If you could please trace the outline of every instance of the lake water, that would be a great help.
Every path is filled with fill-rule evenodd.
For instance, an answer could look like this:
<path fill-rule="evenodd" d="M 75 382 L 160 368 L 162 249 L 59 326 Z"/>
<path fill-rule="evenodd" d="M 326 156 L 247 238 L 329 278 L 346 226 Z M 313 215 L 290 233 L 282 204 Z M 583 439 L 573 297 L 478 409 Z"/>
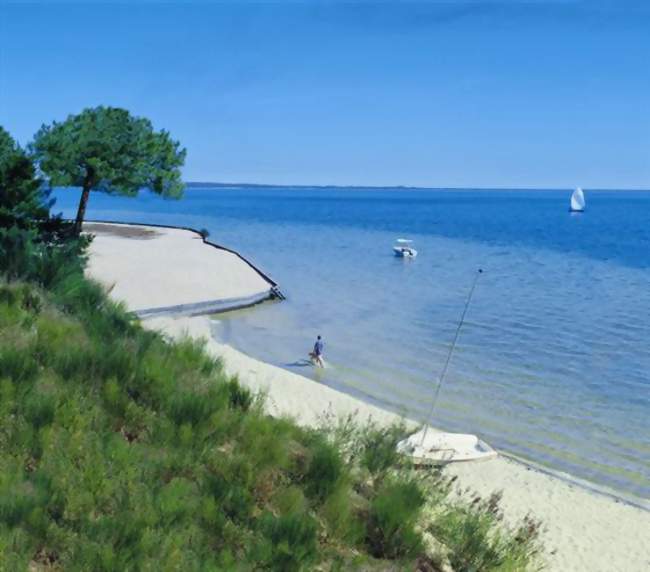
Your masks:
<path fill-rule="evenodd" d="M 452 430 L 477 433 L 494 446 L 553 468 L 638 497 L 650 498 L 650 192 L 587 192 L 588 211 L 577 215 L 568 213 L 569 191 L 487 191 L 272 188 L 190 188 L 183 201 L 165 201 L 147 194 L 131 199 L 94 194 L 89 202 L 88 218 L 208 228 L 213 241 L 235 248 L 273 276 L 288 298 L 284 303 L 269 303 L 218 318 L 214 335 L 250 355 L 316 379 L 325 384 L 420 420 L 425 418 L 469 290 L 479 267 L 482 272 L 432 419 L 432 425 Z M 318 333 L 323 335 L 328 369 L 322 372 L 300 365 Z M 415 240 L 420 256 L 410 261 L 392 256 L 392 243 L 401 235 Z M 78 191 L 58 191 L 58 210 L 74 215 Z"/>

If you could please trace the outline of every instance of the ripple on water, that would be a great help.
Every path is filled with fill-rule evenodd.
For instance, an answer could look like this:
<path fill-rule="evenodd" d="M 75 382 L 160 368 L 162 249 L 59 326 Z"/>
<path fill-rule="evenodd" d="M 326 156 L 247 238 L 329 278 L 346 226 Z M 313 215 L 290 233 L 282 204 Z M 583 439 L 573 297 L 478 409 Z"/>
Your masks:
<path fill-rule="evenodd" d="M 589 271 L 580 272 L 580 257 L 554 265 L 557 253 L 524 253 L 511 249 L 497 254 L 512 270 L 534 260 L 538 269 L 521 274 L 513 270 L 500 275 L 498 267 L 490 270 L 494 276 L 482 283 L 467 320 L 435 413 L 434 423 L 455 430 L 474 431 L 505 449 L 580 476 L 642 495 L 648 494 L 647 463 L 638 457 L 647 451 L 647 442 L 637 433 L 649 430 L 646 415 L 648 402 L 637 393 L 648 390 L 648 361 L 641 351 L 642 339 L 650 339 L 650 329 L 638 319 L 639 296 L 632 279 L 616 280 L 615 272 L 640 272 L 632 269 L 614 267 L 610 275 L 588 260 Z M 466 291 L 458 286 L 462 274 L 465 285 L 469 282 L 464 255 L 449 259 L 449 265 L 426 269 L 418 284 L 402 283 L 397 291 L 412 298 L 427 297 L 424 301 L 397 303 L 380 291 L 386 284 L 377 283 L 374 290 L 366 285 L 362 296 L 327 306 L 328 349 L 343 366 L 327 372 L 325 382 L 423 420 L 453 334 Z M 443 241 L 445 249 L 486 250 L 479 257 L 491 259 L 488 247 Z M 582 297 L 584 273 L 598 274 L 599 278 L 588 295 Z M 300 314 L 300 300 L 294 301 L 284 311 Z M 242 347 L 253 348 L 242 323 Z M 309 321 L 297 316 L 301 331 L 309 330 Z M 647 296 L 642 302 L 650 308 Z M 536 279 L 543 272 L 543 283 Z"/>
<path fill-rule="evenodd" d="M 90 217 L 205 227 L 217 241 L 249 254 L 280 282 L 289 299 L 281 304 L 262 306 L 222 319 L 216 334 L 249 354 L 285 367 L 304 356 L 317 333 L 324 334 L 329 367 L 319 381 L 419 419 L 425 417 L 476 268 L 484 269 L 435 411 L 434 424 L 454 430 L 476 432 L 496 446 L 572 474 L 640 496 L 650 496 L 650 287 L 650 194 L 589 194 L 590 211 L 583 217 L 567 217 L 565 193 L 370 192 L 245 189 L 225 192 L 190 191 L 182 202 L 124 201 L 92 197 Z M 405 233 L 416 240 L 421 255 L 410 262 L 389 255 L 393 239 Z M 308 367 L 293 369 L 309 376 Z"/>

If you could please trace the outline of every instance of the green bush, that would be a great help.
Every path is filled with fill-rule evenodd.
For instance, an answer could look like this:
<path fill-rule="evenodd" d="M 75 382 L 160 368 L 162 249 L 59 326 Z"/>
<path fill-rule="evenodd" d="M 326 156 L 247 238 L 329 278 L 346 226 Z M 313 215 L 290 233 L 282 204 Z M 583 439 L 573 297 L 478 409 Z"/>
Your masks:
<path fill-rule="evenodd" d="M 476 496 L 471 504 L 456 502 L 449 504 L 437 516 L 429 527 L 430 532 L 448 547 L 448 559 L 454 570 L 460 572 L 489 571 L 522 571 L 531 569 L 535 564 L 540 553 L 538 541 L 540 523 L 528 517 L 514 530 L 509 530 L 501 524 L 502 516 L 499 506 L 501 494 L 495 494 L 486 499 Z"/>
<path fill-rule="evenodd" d="M 319 502 L 323 502 L 327 496 L 331 494 L 335 489 L 344 475 L 344 463 L 339 452 L 332 443 L 328 442 L 326 438 L 318 434 L 313 434 L 309 442 L 309 449 L 311 456 L 309 463 L 308 469 L 305 475 L 305 487 L 308 496 L 315 499 Z"/>
<path fill-rule="evenodd" d="M 239 384 L 238 380 L 234 378 L 227 382 L 227 387 L 229 395 L 229 403 L 231 407 L 239 409 L 243 411 L 248 411 L 253 403 L 253 396 L 249 389 L 243 387 Z"/>
<path fill-rule="evenodd" d="M 256 549 L 255 559 L 265 568 L 280 572 L 298 572 L 302 570 L 310 570 L 312 565 L 318 560 L 317 527 L 314 518 L 305 513 L 294 513 L 278 516 L 267 513 L 260 520 L 260 531 L 263 537 Z"/>
<path fill-rule="evenodd" d="M 50 191 L 44 189 L 42 182 L 36 175 L 36 170 L 31 157 L 24 152 L 4 129 L 0 126 L 0 273 L 11 279 L 27 279 L 49 287 L 56 279 L 62 269 L 74 263 L 83 263 L 82 253 L 89 239 L 72 240 L 71 235 L 71 225 L 58 217 L 52 217 L 49 212 L 53 202 L 49 197 Z"/>
<path fill-rule="evenodd" d="M 421 535 L 415 528 L 420 512 L 425 500 L 423 493 L 417 482 L 412 479 L 399 480 L 393 479 L 384 482 L 377 495 L 371 502 L 370 513 L 366 539 L 370 552 L 377 557 L 386 558 L 405 558 L 412 557 L 422 550 L 422 540 Z"/>
<path fill-rule="evenodd" d="M 397 466 L 403 461 L 397 450 L 397 445 L 400 440 L 404 438 L 406 431 L 402 425 L 394 425 L 386 427 L 377 427 L 369 424 L 362 432 L 360 438 L 361 449 L 360 454 L 360 463 L 364 467 L 373 475 L 380 475 Z"/>
<path fill-rule="evenodd" d="M 326 434 L 348 461 L 357 464 L 362 468 L 367 470 L 371 477 L 380 480 L 392 469 L 405 468 L 409 465 L 408 460 L 397 452 L 397 445 L 408 433 L 404 423 L 395 423 L 391 425 L 380 425 L 370 420 L 363 424 L 359 423 L 354 414 L 341 418 L 336 417 L 332 418 L 327 416 L 321 420 L 320 430 Z"/>
<path fill-rule="evenodd" d="M 13 279 L 24 277 L 30 278 L 36 276 L 36 272 L 38 257 L 42 256 L 36 243 L 36 232 L 33 230 L 22 229 L 17 226 L 13 226 L 5 228 L 0 228 L 0 269 L 8 278 Z"/>
<path fill-rule="evenodd" d="M 22 230 L 34 230 L 44 221 L 49 218 L 49 211 L 50 203 L 46 202 L 47 195 L 42 189 L 41 182 L 36 175 L 36 170 L 30 157 L 20 148 L 7 131 L 0 127 L 0 229 L 16 228 Z"/>
<path fill-rule="evenodd" d="M 323 504 L 322 513 L 324 519 L 327 524 L 328 529 L 335 539 L 353 547 L 361 547 L 365 531 L 365 523 L 363 519 L 367 511 L 368 501 L 351 489 L 347 482 L 341 482 L 332 492 Z"/>

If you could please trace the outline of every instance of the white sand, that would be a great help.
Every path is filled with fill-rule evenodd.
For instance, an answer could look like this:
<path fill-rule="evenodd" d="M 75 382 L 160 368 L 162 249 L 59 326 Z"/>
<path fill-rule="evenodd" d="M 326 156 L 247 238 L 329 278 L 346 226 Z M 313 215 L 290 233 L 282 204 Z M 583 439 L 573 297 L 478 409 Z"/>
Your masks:
<path fill-rule="evenodd" d="M 133 226 L 92 223 L 84 226 L 96 235 L 90 247 L 89 274 L 106 286 L 114 299 L 126 302 L 130 309 L 137 312 L 147 309 L 199 304 L 217 300 L 239 300 L 258 296 L 263 299 L 268 293 L 271 285 L 258 273 L 233 253 L 206 245 L 199 236 L 186 230 L 139 226 Z M 131 229 L 135 235 L 139 229 L 141 237 L 129 237 Z"/>
<path fill-rule="evenodd" d="M 255 392 L 267 393 L 267 408 L 269 413 L 275 416 L 288 416 L 305 425 L 316 425 L 328 414 L 333 414 L 338 417 L 354 414 L 362 421 L 372 419 L 378 423 L 390 423 L 400 421 L 399 417 L 395 414 L 361 401 L 355 398 L 292 372 L 279 368 L 252 358 L 227 345 L 218 343 L 210 336 L 210 321 L 208 317 L 182 318 L 160 317 L 144 320 L 143 326 L 157 330 L 177 339 L 185 334 L 198 338 L 204 338 L 207 342 L 206 348 L 214 356 L 221 359 L 228 374 L 239 377 L 240 381 Z"/>
<path fill-rule="evenodd" d="M 515 522 L 528 513 L 544 522 L 543 542 L 546 549 L 547 569 L 560 572 L 579 571 L 627 572 L 650 571 L 650 512 L 594 492 L 531 468 L 523 464 L 500 457 L 489 461 L 452 465 L 447 468 L 449 474 L 458 475 L 460 484 L 484 496 L 502 489 L 506 521 Z M 315 424 L 327 413 L 341 416 L 356 413 L 360 420 L 371 418 L 380 423 L 389 423 L 398 420 L 397 416 L 309 379 L 251 358 L 228 346 L 217 342 L 210 337 L 210 320 L 205 317 L 159 317 L 146 320 L 144 326 L 162 331 L 172 337 L 187 335 L 205 338 L 207 350 L 214 356 L 222 359 L 227 372 L 238 377 L 248 388 L 268 393 L 268 411 L 274 415 L 288 415 L 305 424 Z M 148 241 L 123 239 L 119 241 L 107 241 L 91 253 L 92 257 L 102 256 L 101 264 L 91 260 L 91 275 L 100 267 L 104 279 L 116 284 L 112 295 L 119 296 L 133 308 L 135 302 L 150 304 L 150 297 L 141 295 L 151 290 L 150 280 L 156 280 L 162 292 L 173 292 L 177 284 L 189 285 L 178 276 L 178 268 L 174 265 L 157 266 L 164 254 L 153 254 L 144 258 L 127 273 L 121 258 L 126 251 L 131 258 Z M 219 257 L 212 261 L 215 273 L 230 285 L 223 289 L 235 298 L 239 293 L 236 287 L 255 289 L 260 283 L 250 279 L 235 261 Z M 193 248 L 193 243 L 179 231 L 167 233 L 166 248 L 181 254 L 186 247 Z M 228 266 L 219 267 L 222 262 Z"/>

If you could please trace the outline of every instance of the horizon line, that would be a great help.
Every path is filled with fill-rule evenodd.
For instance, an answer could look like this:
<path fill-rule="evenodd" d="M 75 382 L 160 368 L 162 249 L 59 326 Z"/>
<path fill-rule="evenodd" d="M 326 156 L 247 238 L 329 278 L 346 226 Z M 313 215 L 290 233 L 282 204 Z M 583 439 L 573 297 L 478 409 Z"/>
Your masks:
<path fill-rule="evenodd" d="M 285 184 L 267 183 L 233 182 L 187 181 L 185 185 L 194 187 L 201 186 L 222 188 L 229 187 L 287 188 L 334 189 L 401 190 L 481 191 L 571 191 L 578 187 L 537 187 L 533 186 L 527 187 L 496 187 L 488 186 L 484 187 L 446 186 L 391 185 L 352 185 L 330 184 Z M 637 187 L 621 188 L 599 187 L 579 187 L 584 190 L 602 192 L 650 192 L 650 188 Z"/>

